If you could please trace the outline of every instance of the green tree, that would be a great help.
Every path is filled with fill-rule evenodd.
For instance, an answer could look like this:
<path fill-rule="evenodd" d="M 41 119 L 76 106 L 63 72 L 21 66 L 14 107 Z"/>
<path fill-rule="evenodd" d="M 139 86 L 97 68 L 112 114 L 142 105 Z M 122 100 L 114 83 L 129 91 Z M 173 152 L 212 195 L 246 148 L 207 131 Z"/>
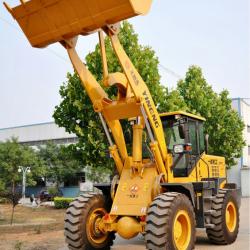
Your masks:
<path fill-rule="evenodd" d="M 164 96 L 162 104 L 158 107 L 158 111 L 162 113 L 164 112 L 179 111 L 187 111 L 188 108 L 185 102 L 183 97 L 180 94 L 178 90 L 174 89 L 169 90 L 168 88 L 163 88 L 164 90 Z"/>
<path fill-rule="evenodd" d="M 0 181 L 5 188 L 11 187 L 14 191 L 17 185 L 21 185 L 22 181 L 22 174 L 18 172 L 19 166 L 27 166 L 31 167 L 31 172 L 27 174 L 27 185 L 36 185 L 36 179 L 40 177 L 44 174 L 44 169 L 41 162 L 36 153 L 32 148 L 19 144 L 17 138 L 13 138 L 5 142 L 0 142 Z"/>
<path fill-rule="evenodd" d="M 89 168 L 100 168 L 105 172 L 110 173 L 109 169 L 112 169 L 113 163 L 107 156 L 108 144 L 99 120 L 99 118 L 93 110 L 93 106 L 85 91 L 82 87 L 78 75 L 75 73 L 67 75 L 67 82 L 62 85 L 60 89 L 60 93 L 62 100 L 60 104 L 55 109 L 53 117 L 58 125 L 65 128 L 67 132 L 74 133 L 79 137 L 79 143 L 74 147 L 78 147 L 82 153 L 83 164 Z M 139 72 L 146 83 L 156 104 L 159 111 L 164 112 L 169 110 L 185 108 L 185 104 L 177 91 L 168 91 L 168 89 L 160 85 L 160 77 L 158 69 L 159 61 L 151 47 L 139 45 L 138 36 L 134 31 L 132 25 L 127 22 L 123 22 L 119 35 L 122 46 Z M 86 60 L 87 67 L 101 84 L 102 74 L 102 63 L 99 45 L 96 45 L 95 50 L 87 55 Z M 105 41 L 109 72 L 122 72 L 121 67 L 112 49 L 110 41 L 107 37 Z M 115 88 L 105 89 L 111 98 L 115 97 L 116 92 Z M 125 130 L 129 129 L 125 121 L 122 124 Z M 180 106 L 178 104 L 180 100 Z"/>
<path fill-rule="evenodd" d="M 1 178 L 0 181 L 0 192 L 4 190 L 5 190 L 5 184 L 3 180 Z"/>
<path fill-rule="evenodd" d="M 178 85 L 178 89 L 185 102 L 187 105 L 190 112 L 198 114 L 206 118 L 205 126 L 205 130 L 209 135 L 210 152 L 209 153 L 225 157 L 228 167 L 235 165 L 235 158 L 240 158 L 244 144 L 242 133 L 244 126 L 244 124 L 236 111 L 232 109 L 228 91 L 224 89 L 221 93 L 217 94 L 207 82 L 203 76 L 201 68 L 192 65 L 187 72 L 184 80 L 179 81 Z"/>
<path fill-rule="evenodd" d="M 21 197 L 21 189 L 17 186 L 20 186 L 22 182 L 22 173 L 19 173 L 18 170 L 19 166 L 28 166 L 31 168 L 31 172 L 27 174 L 26 179 L 27 185 L 36 185 L 36 179 L 40 177 L 44 174 L 44 170 L 42 164 L 35 151 L 30 147 L 19 144 L 17 138 L 13 138 L 5 142 L 0 142 L 0 197 L 8 199 L 12 203 L 11 224 L 13 223 L 14 213 L 15 208 L 19 201 Z"/>
<path fill-rule="evenodd" d="M 12 204 L 12 208 L 11 215 L 10 224 L 12 225 L 13 223 L 15 208 L 19 203 L 20 198 L 21 200 L 22 194 L 20 189 L 18 189 L 8 188 L 4 190 L 0 190 L 0 198 L 3 198 L 7 200 Z"/>
<path fill-rule="evenodd" d="M 38 155 L 43 161 L 46 172 L 45 177 L 50 180 L 53 180 L 58 188 L 61 183 L 73 177 L 75 177 L 76 173 L 82 171 L 83 167 L 82 162 L 78 159 L 81 159 L 77 152 L 73 149 L 71 145 L 67 146 L 62 145 L 58 145 L 50 142 L 43 146 L 39 147 Z"/>

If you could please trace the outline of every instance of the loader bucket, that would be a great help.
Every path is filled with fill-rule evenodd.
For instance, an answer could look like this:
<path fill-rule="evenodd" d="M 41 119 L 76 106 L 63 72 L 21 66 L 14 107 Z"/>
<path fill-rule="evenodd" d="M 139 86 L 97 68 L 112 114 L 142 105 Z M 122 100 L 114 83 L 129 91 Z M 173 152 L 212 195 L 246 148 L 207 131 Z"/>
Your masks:
<path fill-rule="evenodd" d="M 13 8 L 4 3 L 8 10 L 17 21 L 31 44 L 34 47 L 44 47 L 50 44 L 74 37 L 79 34 L 86 35 L 100 28 L 138 15 L 145 14 L 148 12 L 152 2 L 152 0 L 31 0 L 27 1 L 21 0 L 21 4 Z"/>

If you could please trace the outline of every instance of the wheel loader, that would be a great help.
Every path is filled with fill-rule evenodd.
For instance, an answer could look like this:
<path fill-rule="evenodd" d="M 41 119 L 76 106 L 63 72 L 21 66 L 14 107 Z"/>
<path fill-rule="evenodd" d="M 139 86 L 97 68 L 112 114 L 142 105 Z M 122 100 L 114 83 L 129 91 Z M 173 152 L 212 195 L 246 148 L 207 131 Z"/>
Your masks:
<path fill-rule="evenodd" d="M 27 1 L 21 0 L 19 5 L 12 8 L 6 2 L 4 5 L 17 22 L 33 47 L 42 48 L 58 41 L 66 50 L 73 65 L 81 80 L 82 84 L 93 104 L 94 111 L 98 114 L 109 144 L 109 152 L 115 163 L 117 174 L 109 184 L 96 184 L 95 186 L 101 192 L 84 194 L 75 199 L 67 210 L 65 218 L 65 238 L 70 250 L 110 249 L 117 233 L 123 238 L 130 239 L 142 233 L 145 238 L 146 249 L 154 250 L 184 250 L 194 249 L 196 228 L 205 228 L 211 243 L 225 245 L 233 243 L 237 237 L 239 225 L 239 201 L 236 184 L 227 183 L 225 158 L 208 154 L 208 141 L 204 134 L 204 118 L 180 111 L 159 114 L 147 86 L 120 44 L 118 36 L 119 32 L 119 23 L 126 19 L 146 14 L 150 9 L 153 0 L 33 0 Z M 100 85 L 79 57 L 76 51 L 77 38 L 81 35 L 86 36 L 98 31 L 103 67 L 103 79 Z M 107 62 L 104 39 L 104 33 L 110 40 L 114 51 L 121 65 L 122 72 L 108 72 Z M 129 153 L 121 124 L 122 119 L 130 122 L 132 134 L 132 149 Z M 117 96 L 115 100 L 110 98 L 105 91 L 106 88 L 117 88 Z"/>

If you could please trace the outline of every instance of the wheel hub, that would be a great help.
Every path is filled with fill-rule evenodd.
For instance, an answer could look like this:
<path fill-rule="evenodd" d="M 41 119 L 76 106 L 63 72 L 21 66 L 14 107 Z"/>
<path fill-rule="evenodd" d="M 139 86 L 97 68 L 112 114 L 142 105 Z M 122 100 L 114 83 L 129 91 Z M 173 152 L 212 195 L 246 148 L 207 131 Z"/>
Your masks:
<path fill-rule="evenodd" d="M 97 244 L 101 244 L 102 243 L 107 239 L 108 235 L 108 234 L 102 232 L 99 227 L 101 221 L 103 216 L 105 216 L 106 213 L 105 209 L 101 208 L 97 208 L 99 209 L 96 209 L 90 214 L 86 224 L 86 228 L 87 234 L 90 240 L 95 243 Z"/>
<path fill-rule="evenodd" d="M 189 216 L 186 210 L 180 210 L 176 215 L 174 222 L 174 226 L 173 230 L 175 246 L 176 246 L 178 250 L 183 250 L 187 249 L 188 246 L 191 238 L 191 224 Z"/>
<path fill-rule="evenodd" d="M 233 202 L 229 202 L 227 205 L 226 209 L 226 213 L 225 218 L 226 216 L 226 221 L 227 229 L 231 232 L 233 232 L 235 230 L 237 217 L 236 213 L 236 209 L 234 204 Z"/>

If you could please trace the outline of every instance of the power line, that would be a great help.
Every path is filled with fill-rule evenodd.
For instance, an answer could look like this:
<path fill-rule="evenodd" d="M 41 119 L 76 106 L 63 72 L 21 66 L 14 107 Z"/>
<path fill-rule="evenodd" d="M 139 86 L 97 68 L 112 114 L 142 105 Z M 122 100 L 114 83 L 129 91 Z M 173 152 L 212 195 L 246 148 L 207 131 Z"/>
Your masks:
<path fill-rule="evenodd" d="M 58 53 L 52 49 L 51 48 L 47 48 L 47 50 L 62 60 L 67 63 L 71 65 L 69 61 L 70 60 L 68 60 L 64 57 L 62 56 Z M 0 19 L 5 23 L 8 25 L 16 31 L 18 31 L 18 33 L 20 33 L 20 29 L 16 26 L 14 25 L 4 18 L 0 16 Z"/>
<path fill-rule="evenodd" d="M 0 19 L 11 27 L 16 30 L 18 30 L 18 28 L 14 25 L 4 18 L 0 16 Z"/>
<path fill-rule="evenodd" d="M 161 64 L 158 65 L 169 74 L 171 74 L 171 75 L 179 80 L 183 79 L 184 77 L 170 69 Z"/>
<path fill-rule="evenodd" d="M 160 67 L 169 74 L 178 79 L 178 80 L 183 79 L 183 78 L 184 77 L 179 74 L 168 68 L 161 64 L 159 64 Z M 47 50 L 56 56 L 60 59 L 67 63 L 71 65 L 69 61 L 70 60 L 68 60 L 52 49 L 51 48 L 47 48 Z M 0 16 L 0 19 L 5 23 L 15 30 L 16 31 L 20 32 L 20 29 L 4 18 Z"/>

